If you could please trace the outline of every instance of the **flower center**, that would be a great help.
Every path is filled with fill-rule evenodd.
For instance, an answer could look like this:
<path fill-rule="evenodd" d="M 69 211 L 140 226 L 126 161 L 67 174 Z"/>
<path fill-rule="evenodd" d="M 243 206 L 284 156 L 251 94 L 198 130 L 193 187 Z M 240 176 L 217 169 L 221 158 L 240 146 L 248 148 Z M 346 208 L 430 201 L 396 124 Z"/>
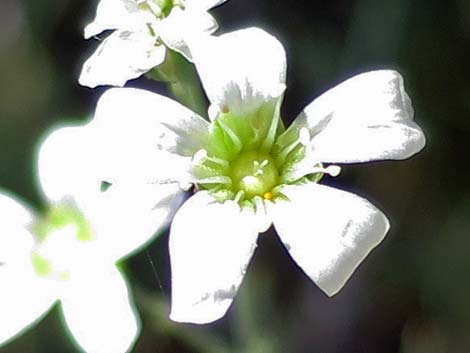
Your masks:
<path fill-rule="evenodd" d="M 67 203 L 58 205 L 51 208 L 42 219 L 33 226 L 33 231 L 37 240 L 36 245 L 31 258 L 34 269 L 39 276 L 60 280 L 67 280 L 70 276 L 70 270 L 80 255 L 82 248 L 89 242 L 93 240 L 93 232 L 89 223 L 79 209 L 73 205 Z"/>
<path fill-rule="evenodd" d="M 69 203 L 63 203 L 50 208 L 43 219 L 36 223 L 33 227 L 34 232 L 40 242 L 46 241 L 49 236 L 56 231 L 64 228 L 68 226 L 74 226 L 76 230 L 76 238 L 78 241 L 85 242 L 93 240 L 93 235 L 91 227 L 88 221 L 81 211 L 76 206 Z"/>
<path fill-rule="evenodd" d="M 325 173 L 335 176 L 339 173 L 339 167 L 335 166 L 324 167 L 313 158 L 313 151 L 310 145 L 310 132 L 304 127 L 285 130 L 280 123 L 279 105 L 264 104 L 255 112 L 247 116 L 238 116 L 227 106 L 221 107 L 219 115 L 210 125 L 209 134 L 203 148 L 195 153 L 192 159 L 192 169 L 193 181 L 196 185 L 196 189 L 206 189 L 219 202 L 234 200 L 242 207 L 257 208 L 266 201 L 275 201 L 288 198 L 281 191 L 285 185 L 299 184 L 307 182 L 318 182 Z"/>
<path fill-rule="evenodd" d="M 240 154 L 235 160 L 230 163 L 231 172 L 230 176 L 232 180 L 232 187 L 235 193 L 243 190 L 245 198 L 252 198 L 256 196 L 262 196 L 271 191 L 273 187 L 277 185 L 279 174 L 274 162 L 270 155 L 258 152 L 259 151 L 249 151 Z"/>

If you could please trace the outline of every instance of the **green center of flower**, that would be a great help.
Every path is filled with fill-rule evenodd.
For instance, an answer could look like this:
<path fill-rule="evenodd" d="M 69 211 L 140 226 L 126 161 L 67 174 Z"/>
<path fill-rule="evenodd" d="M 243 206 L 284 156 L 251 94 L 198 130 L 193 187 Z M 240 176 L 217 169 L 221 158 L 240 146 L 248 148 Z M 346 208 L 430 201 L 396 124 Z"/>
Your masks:
<path fill-rule="evenodd" d="M 234 111 L 228 106 L 222 106 L 217 117 L 210 125 L 209 132 L 202 149 L 193 156 L 193 169 L 194 181 L 197 185 L 197 189 L 204 189 L 208 191 L 220 202 L 233 200 L 243 207 L 257 208 L 267 201 L 274 202 L 288 198 L 283 193 L 283 188 L 287 185 L 296 185 L 308 182 L 318 182 L 325 172 L 334 176 L 339 173 L 339 167 L 331 166 L 325 168 L 312 157 L 313 151 L 310 144 L 310 132 L 305 126 L 293 126 L 286 130 L 281 122 L 279 109 L 280 105 L 273 102 L 266 102 L 260 106 L 258 110 L 246 113 L 238 109 Z"/>
<path fill-rule="evenodd" d="M 73 205 L 66 203 L 52 207 L 48 210 L 44 217 L 35 224 L 32 229 L 37 239 L 36 245 L 31 258 L 34 269 L 39 276 L 61 280 L 67 280 L 70 276 L 70 268 L 78 252 L 80 247 L 94 239 L 93 232 L 90 224 L 81 211 Z"/>
<path fill-rule="evenodd" d="M 68 203 L 63 203 L 50 208 L 42 219 L 34 225 L 33 229 L 35 234 L 40 242 L 47 240 L 48 236 L 54 232 L 69 226 L 75 227 L 76 231 L 76 240 L 83 242 L 85 242 L 93 240 L 93 233 L 90 225 L 88 221 L 81 211 L 75 206 Z"/>
<path fill-rule="evenodd" d="M 243 191 L 246 198 L 251 198 L 257 196 L 262 196 L 262 197 L 271 191 L 273 187 L 277 185 L 279 175 L 274 161 L 269 154 L 265 154 L 258 151 L 249 151 L 241 154 L 233 161 L 230 164 L 231 173 L 230 176 L 232 180 L 232 187 L 235 192 Z"/>

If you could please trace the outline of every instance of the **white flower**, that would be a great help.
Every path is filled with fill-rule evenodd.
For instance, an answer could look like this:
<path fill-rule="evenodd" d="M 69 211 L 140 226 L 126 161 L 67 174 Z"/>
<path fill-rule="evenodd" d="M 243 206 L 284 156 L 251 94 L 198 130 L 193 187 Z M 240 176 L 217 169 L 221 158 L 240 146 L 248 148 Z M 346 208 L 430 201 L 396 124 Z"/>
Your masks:
<path fill-rule="evenodd" d="M 172 210 L 180 202 L 177 185 L 143 185 L 129 190 L 112 185 L 105 191 L 101 191 L 100 166 L 93 157 L 94 146 L 87 141 L 84 127 L 69 127 L 53 132 L 43 144 L 39 153 L 39 179 L 48 204 L 46 214 L 41 217 L 19 201 L 4 193 L 0 193 L 0 283 L 0 345 L 9 341 L 41 318 L 55 302 L 59 300 L 68 329 L 78 345 L 87 353 L 123 353 L 128 351 L 138 335 L 140 325 L 127 285 L 115 263 L 140 247 L 151 238 L 158 229 L 166 224 Z M 158 204 L 154 203 L 155 198 L 162 201 Z"/>
<path fill-rule="evenodd" d="M 106 85 L 123 86 L 128 80 L 136 78 L 149 71 L 163 62 L 165 58 L 166 46 L 183 54 L 187 59 L 191 61 L 191 54 L 185 40 L 199 33 L 213 33 L 217 28 L 217 24 L 214 19 L 207 11 L 227 0 L 100 0 L 95 20 L 85 28 L 85 38 L 88 39 L 106 30 L 116 30 L 103 41 L 95 52 L 84 64 L 79 80 L 80 84 L 93 88 L 99 85 Z"/>
<path fill-rule="evenodd" d="M 421 130 L 413 121 L 413 111 L 400 74 L 391 70 L 374 71 L 355 76 L 327 92 L 309 104 L 286 131 L 280 121 L 280 107 L 285 86 L 286 61 L 283 47 L 275 38 L 259 29 L 252 28 L 214 37 L 208 37 L 192 47 L 193 58 L 210 102 L 210 123 L 172 100 L 146 91 L 131 89 L 114 89 L 107 91 L 99 101 L 95 117 L 90 126 L 98 138 L 105 133 L 108 139 L 104 150 L 108 163 L 106 173 L 116 184 L 179 181 L 183 186 L 196 184 L 196 192 L 178 211 L 171 226 L 170 249 L 172 272 L 172 320 L 205 324 L 222 317 L 233 300 L 255 248 L 258 234 L 273 224 L 281 240 L 292 257 L 310 278 L 329 296 L 336 294 L 365 257 L 384 237 L 389 228 L 389 223 L 383 213 L 363 198 L 317 183 L 325 173 L 335 176 L 341 171 L 335 164 L 325 167 L 321 163 L 354 163 L 388 159 L 405 159 L 424 148 L 425 139 Z"/>

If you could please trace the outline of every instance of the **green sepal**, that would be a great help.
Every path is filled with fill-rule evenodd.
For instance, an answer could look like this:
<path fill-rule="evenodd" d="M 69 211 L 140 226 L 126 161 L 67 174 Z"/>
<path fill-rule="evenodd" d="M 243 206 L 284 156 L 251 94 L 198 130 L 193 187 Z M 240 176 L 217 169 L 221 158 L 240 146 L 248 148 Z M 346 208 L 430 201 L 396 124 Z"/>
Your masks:
<path fill-rule="evenodd" d="M 173 0 L 155 0 L 161 11 L 163 15 L 163 17 L 167 17 L 170 13 L 174 6 L 175 5 Z M 151 1 L 153 0 L 149 0 Z"/>
<path fill-rule="evenodd" d="M 293 151 L 288 154 L 287 158 L 283 161 L 276 160 L 276 164 L 277 162 L 280 174 L 280 181 L 283 183 L 287 183 L 290 181 L 285 177 L 290 173 L 295 170 L 297 164 L 301 162 L 306 156 L 306 147 L 301 145 L 296 147 Z"/>
<path fill-rule="evenodd" d="M 269 123 L 266 135 L 260 147 L 262 152 L 266 153 L 270 152 L 276 139 L 276 138 L 284 128 L 281 117 L 280 111 L 283 100 L 284 94 L 280 97 L 279 97 L 274 108 L 274 111 L 266 111 L 266 109 L 260 109 L 259 115 L 263 119 L 268 119 Z"/>

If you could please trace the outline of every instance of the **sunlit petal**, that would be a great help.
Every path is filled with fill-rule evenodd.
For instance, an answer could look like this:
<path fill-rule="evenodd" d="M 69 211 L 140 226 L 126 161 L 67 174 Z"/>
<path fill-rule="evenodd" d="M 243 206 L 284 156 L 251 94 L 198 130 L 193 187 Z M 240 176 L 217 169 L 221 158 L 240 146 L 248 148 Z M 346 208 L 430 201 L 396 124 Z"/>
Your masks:
<path fill-rule="evenodd" d="M 79 84 L 93 88 L 100 85 L 106 85 L 123 86 L 127 81 L 138 77 L 147 72 L 164 61 L 166 50 L 164 46 L 156 44 L 156 38 L 147 33 L 148 30 L 144 28 L 142 31 L 135 31 L 119 30 L 114 32 L 103 41 L 92 56 L 85 62 L 79 80 Z"/>
<path fill-rule="evenodd" d="M 264 31 L 256 28 L 250 28 L 225 34 L 218 37 L 207 36 L 194 39 L 191 46 L 191 51 L 203 85 L 212 104 L 220 110 L 229 110 L 236 115 L 243 116 L 251 114 L 256 111 L 267 102 L 275 103 L 282 94 L 285 88 L 286 60 L 284 48 L 278 40 Z"/>
<path fill-rule="evenodd" d="M 405 159 L 418 152 L 424 147 L 425 141 L 424 134 L 413 120 L 413 109 L 409 98 L 404 88 L 403 79 L 399 72 L 388 70 L 368 72 L 354 77 L 325 93 L 308 105 L 303 112 L 290 127 L 290 131 L 304 127 L 308 127 L 312 137 L 312 144 L 317 161 L 335 163 L 351 163 L 385 159 Z"/>
<path fill-rule="evenodd" d="M 96 158 L 95 147 L 88 138 L 86 127 L 66 127 L 55 130 L 45 139 L 40 148 L 38 155 L 38 170 L 39 180 L 46 197 L 53 203 L 60 202 L 66 200 L 72 200 L 80 205 L 87 204 L 99 192 L 101 185 L 101 162 Z"/>
<path fill-rule="evenodd" d="M 102 198 L 94 205 L 92 210 L 87 210 L 97 237 L 96 241 L 99 245 L 102 253 L 116 260 L 132 253 L 139 249 L 165 228 L 181 203 L 184 195 L 178 183 L 171 184 L 154 184 L 112 185 L 107 191 L 102 194 Z"/>
<path fill-rule="evenodd" d="M 24 203 L 1 190 L 0 195 L 0 266 L 7 264 L 24 262 L 28 257 L 33 245 L 33 237 L 30 230 L 34 220 L 33 212 Z"/>
<path fill-rule="evenodd" d="M 110 182 L 121 181 L 138 180 L 146 182 L 171 182 L 180 181 L 187 178 L 191 157 L 200 149 L 205 138 L 208 133 L 208 125 L 206 121 L 178 103 L 168 98 L 147 91 L 134 89 L 110 89 L 100 98 L 92 125 L 96 142 L 107 141 L 100 145 L 99 153 L 104 153 L 106 173 Z"/>
<path fill-rule="evenodd" d="M 137 319 L 127 286 L 121 275 L 113 266 L 106 268 L 97 268 L 92 271 L 85 271 L 81 274 L 75 274 L 61 300 L 65 321 L 74 339 L 87 353 L 126 353 L 133 344 L 140 330 L 140 325 Z"/>
<path fill-rule="evenodd" d="M 96 16 L 93 22 L 86 26 L 85 31 L 85 38 L 88 39 L 106 30 L 108 30 L 124 28 L 129 30 L 135 28 L 144 27 L 145 24 L 153 20 L 151 13 L 139 9 L 138 2 L 130 0 L 100 0 L 97 9 Z"/>
<path fill-rule="evenodd" d="M 176 215 L 172 225 L 170 236 L 170 253 L 172 270 L 172 306 L 170 319 L 181 322 L 207 323 L 218 319 L 224 315 L 234 298 L 245 273 L 247 266 L 255 248 L 257 236 L 262 227 L 252 211 L 241 211 L 240 207 L 234 201 L 227 201 L 223 204 L 216 202 L 207 192 L 198 192 L 182 206 Z"/>
<path fill-rule="evenodd" d="M 167 18 L 158 23 L 157 30 L 160 37 L 168 47 L 183 54 L 188 60 L 192 60 L 190 49 L 188 46 L 187 41 L 195 35 L 201 35 L 201 33 L 213 33 L 217 28 L 217 24 L 214 18 L 208 13 L 204 11 L 184 11 L 177 7 L 175 7 Z"/>
<path fill-rule="evenodd" d="M 0 266 L 0 281 L 1 285 L 0 294 L 0 345 L 8 341 L 31 326 L 45 315 L 56 299 L 52 288 L 48 286 L 48 283 L 36 276 L 31 267 L 21 266 L 12 266 L 8 265 Z"/>
<path fill-rule="evenodd" d="M 381 242 L 389 228 L 389 223 L 383 213 L 366 200 L 350 193 L 314 183 L 297 186 L 286 186 L 283 191 L 290 201 L 280 201 L 271 206 L 271 211 L 275 228 L 284 244 L 295 261 L 316 284 L 327 294 L 331 296 L 337 293 L 371 250 Z"/>

